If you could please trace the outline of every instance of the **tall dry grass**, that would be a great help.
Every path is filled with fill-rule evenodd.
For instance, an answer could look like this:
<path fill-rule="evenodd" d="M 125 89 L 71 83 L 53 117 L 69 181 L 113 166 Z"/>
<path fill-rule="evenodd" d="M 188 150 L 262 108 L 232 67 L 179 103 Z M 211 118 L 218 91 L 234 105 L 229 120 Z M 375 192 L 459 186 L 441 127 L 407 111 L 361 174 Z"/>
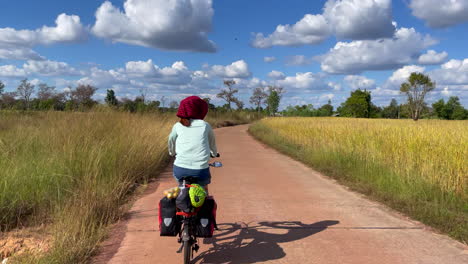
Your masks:
<path fill-rule="evenodd" d="M 168 161 L 166 139 L 173 121 L 166 116 L 152 115 L 135 115 L 124 113 L 63 113 L 51 112 L 49 113 L 18 114 L 12 113 L 2 117 L 0 123 L 0 223 L 3 229 L 9 229 L 13 227 L 43 223 L 54 223 L 55 245 L 49 262 L 64 263 L 77 263 L 89 256 L 103 233 L 102 227 L 114 220 L 120 213 L 119 209 L 137 181 L 143 181 L 157 174 Z"/>
<path fill-rule="evenodd" d="M 444 231 L 461 240 L 468 241 L 468 121 L 421 120 L 417 122 L 410 120 L 386 120 L 330 118 L 268 118 L 257 123 L 249 129 L 253 135 L 275 147 L 350 185 L 356 189 L 371 195 L 384 202 Z"/>
<path fill-rule="evenodd" d="M 23 263 L 85 263 L 94 252 L 100 240 L 105 236 L 106 226 L 116 220 L 122 213 L 122 206 L 134 190 L 137 182 L 144 182 L 150 178 L 156 177 L 169 160 L 167 152 L 167 137 L 173 124 L 177 121 L 174 113 L 157 113 L 133 114 L 102 109 L 98 112 L 36 112 L 24 113 L 0 111 L 0 229 L 5 230 L 19 227 L 46 224 L 52 232 L 53 242 L 52 249 L 44 257 L 25 256 Z M 257 117 L 253 113 L 209 113 L 207 119 L 214 127 L 248 122 Z"/>

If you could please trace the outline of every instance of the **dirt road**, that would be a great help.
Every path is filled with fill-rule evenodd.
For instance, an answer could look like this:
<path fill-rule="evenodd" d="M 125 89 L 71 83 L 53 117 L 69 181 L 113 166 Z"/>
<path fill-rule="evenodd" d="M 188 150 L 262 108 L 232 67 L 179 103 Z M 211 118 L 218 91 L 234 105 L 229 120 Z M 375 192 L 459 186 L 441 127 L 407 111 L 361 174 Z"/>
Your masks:
<path fill-rule="evenodd" d="M 210 190 L 218 202 L 218 221 L 220 230 L 215 232 L 215 238 L 201 240 L 201 248 L 196 258 L 196 263 L 321 263 L 380 263 L 441 263 L 445 264 L 468 263 L 468 247 L 446 237 L 427 230 L 423 225 L 407 219 L 377 203 L 367 200 L 360 195 L 350 191 L 307 167 L 257 142 L 246 133 L 247 126 L 216 129 L 218 146 L 222 156 L 223 168 L 212 169 L 213 179 Z M 162 191 L 174 185 L 169 169 L 157 183 L 152 184 L 145 195 L 134 204 L 127 220 L 120 224 L 102 249 L 102 253 L 95 259 L 95 263 L 142 264 L 158 263 L 163 264 L 182 263 L 183 256 L 175 252 L 179 245 L 174 237 L 159 237 L 157 219 L 157 204 L 162 195 Z"/>

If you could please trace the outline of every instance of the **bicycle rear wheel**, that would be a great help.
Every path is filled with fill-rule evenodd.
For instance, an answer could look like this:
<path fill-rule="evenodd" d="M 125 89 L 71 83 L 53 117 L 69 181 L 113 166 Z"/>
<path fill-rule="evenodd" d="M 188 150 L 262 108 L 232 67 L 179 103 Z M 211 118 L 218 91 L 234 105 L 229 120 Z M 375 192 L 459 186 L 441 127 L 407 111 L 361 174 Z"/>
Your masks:
<path fill-rule="evenodd" d="M 192 242 L 190 241 L 184 241 L 184 264 L 190 264 L 191 260 L 192 250 Z"/>

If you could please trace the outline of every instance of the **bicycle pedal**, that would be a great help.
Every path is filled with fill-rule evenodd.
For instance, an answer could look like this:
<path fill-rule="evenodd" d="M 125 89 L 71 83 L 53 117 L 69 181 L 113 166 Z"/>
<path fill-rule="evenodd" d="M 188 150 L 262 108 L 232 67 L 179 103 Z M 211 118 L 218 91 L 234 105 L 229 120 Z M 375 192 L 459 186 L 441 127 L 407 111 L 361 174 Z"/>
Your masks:
<path fill-rule="evenodd" d="M 199 249 L 200 248 L 198 244 L 196 244 L 193 246 L 193 250 L 197 253 Z"/>

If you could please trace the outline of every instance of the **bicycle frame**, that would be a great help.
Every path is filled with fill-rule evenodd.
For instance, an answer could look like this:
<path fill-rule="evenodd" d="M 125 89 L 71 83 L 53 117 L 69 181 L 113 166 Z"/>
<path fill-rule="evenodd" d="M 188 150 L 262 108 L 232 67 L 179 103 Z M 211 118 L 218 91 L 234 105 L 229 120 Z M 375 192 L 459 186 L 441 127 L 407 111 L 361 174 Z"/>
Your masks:
<path fill-rule="evenodd" d="M 199 248 L 198 242 L 196 237 L 194 228 L 196 219 L 195 217 L 198 212 L 187 213 L 181 212 L 177 212 L 177 215 L 182 216 L 182 226 L 181 231 L 179 234 L 178 243 L 181 243 L 181 246 L 177 252 L 178 253 L 182 253 L 184 250 L 184 263 L 190 263 L 193 255 L 193 251 L 198 252 Z M 187 182 L 184 178 L 182 186 L 187 186 Z"/>
<path fill-rule="evenodd" d="M 181 246 L 177 252 L 178 253 L 182 253 L 184 250 L 184 263 L 190 263 L 193 256 L 193 251 L 198 252 L 199 248 L 198 242 L 196 237 L 194 228 L 196 224 L 196 217 L 197 211 L 189 213 L 181 212 L 177 212 L 176 214 L 182 217 L 182 226 L 181 230 L 179 234 L 178 243 L 181 243 Z M 184 186 L 186 188 L 192 183 L 193 179 L 192 177 L 184 178 L 180 186 Z M 216 163 L 208 164 L 213 167 L 222 167 L 222 163 L 218 162 L 214 162 Z"/>

